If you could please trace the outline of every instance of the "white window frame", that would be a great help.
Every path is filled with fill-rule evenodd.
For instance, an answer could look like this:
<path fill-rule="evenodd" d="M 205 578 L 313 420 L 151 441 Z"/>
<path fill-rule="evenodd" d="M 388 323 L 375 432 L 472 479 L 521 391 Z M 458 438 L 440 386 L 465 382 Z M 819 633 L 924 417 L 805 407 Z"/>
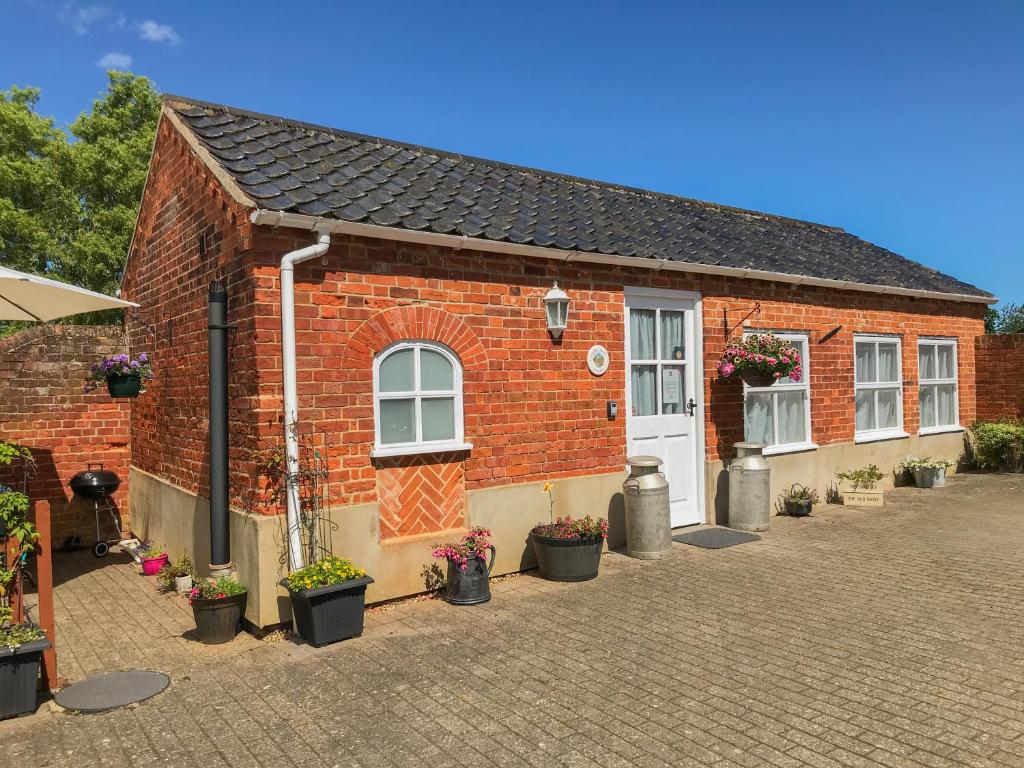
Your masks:
<path fill-rule="evenodd" d="M 902 337 L 893 335 L 854 334 L 853 356 L 854 360 L 854 417 L 855 443 L 910 437 L 905 430 L 904 411 L 904 394 L 902 359 Z M 867 389 L 876 391 L 875 400 L 876 424 L 879 411 L 877 390 L 885 390 L 898 388 L 897 405 L 898 424 L 896 428 L 856 430 L 856 393 Z M 858 382 L 856 348 L 859 343 L 875 344 L 875 370 L 879 371 L 878 358 L 878 345 L 895 343 L 897 348 L 897 359 L 898 369 L 896 382 Z"/>
<path fill-rule="evenodd" d="M 763 455 L 770 455 L 810 450 L 814 450 L 818 447 L 813 441 L 813 430 L 811 420 L 811 387 L 810 348 L 810 334 L 806 332 L 780 332 L 760 330 L 747 330 L 743 336 L 755 335 L 761 333 L 770 332 L 781 340 L 802 345 L 801 362 L 803 378 L 802 382 L 793 382 L 787 379 L 781 379 L 766 387 L 754 387 L 744 384 L 744 422 L 746 411 L 748 394 L 775 394 L 788 391 L 804 391 L 805 418 L 806 432 L 803 440 L 796 443 L 778 444 L 779 421 L 778 416 L 778 397 L 772 396 L 773 437 L 775 441 L 763 450 Z M 744 438 L 746 433 L 744 423 Z"/>
<path fill-rule="evenodd" d="M 918 354 L 918 390 L 919 418 L 919 434 L 924 435 L 951 432 L 962 432 L 963 428 L 960 423 L 959 395 L 958 340 L 954 338 L 932 337 L 920 337 L 917 344 Z M 938 386 L 952 384 L 954 388 L 954 423 L 929 427 L 922 427 L 923 420 L 920 416 L 921 389 L 928 386 L 934 387 L 936 391 L 934 401 L 936 412 L 936 423 L 938 419 L 938 399 L 937 390 Z M 925 346 L 931 346 L 935 347 L 944 346 L 952 347 L 953 357 L 953 378 L 946 378 L 924 379 L 921 373 L 920 359 L 921 348 Z M 938 356 L 936 351 L 936 373 L 938 364 Z"/>
<path fill-rule="evenodd" d="M 375 446 L 371 453 L 373 458 L 441 452 L 471 450 L 472 444 L 464 441 L 463 394 L 463 369 L 458 357 L 449 347 L 436 342 L 420 340 L 397 341 L 375 355 L 373 363 L 373 393 Z M 382 443 L 381 434 L 380 404 L 382 400 L 405 400 L 414 399 L 414 421 L 416 432 L 416 440 L 402 443 Z M 430 399 L 436 397 L 453 398 L 454 424 L 454 439 L 430 441 L 422 440 L 422 419 L 421 404 L 423 399 Z M 413 390 L 402 392 L 381 392 L 379 375 L 382 362 L 395 353 L 410 349 L 414 350 Z M 420 386 L 420 352 L 423 348 L 441 354 L 452 364 L 453 376 L 453 388 L 449 390 L 423 390 Z"/>

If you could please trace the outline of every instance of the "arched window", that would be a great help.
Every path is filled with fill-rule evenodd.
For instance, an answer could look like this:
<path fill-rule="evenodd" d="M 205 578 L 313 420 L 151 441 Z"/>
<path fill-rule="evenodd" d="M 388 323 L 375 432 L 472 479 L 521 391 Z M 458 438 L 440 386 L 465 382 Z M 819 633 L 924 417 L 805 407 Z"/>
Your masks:
<path fill-rule="evenodd" d="M 375 436 L 374 457 L 469 449 L 473 446 L 464 442 L 463 416 L 462 367 L 456 354 L 444 345 L 425 340 L 394 343 L 376 356 L 373 369 Z"/>

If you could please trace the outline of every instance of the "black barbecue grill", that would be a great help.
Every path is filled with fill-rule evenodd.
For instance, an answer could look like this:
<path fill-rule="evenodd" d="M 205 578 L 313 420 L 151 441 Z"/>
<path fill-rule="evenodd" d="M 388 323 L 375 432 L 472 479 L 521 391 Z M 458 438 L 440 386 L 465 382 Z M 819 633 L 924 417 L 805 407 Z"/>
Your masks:
<path fill-rule="evenodd" d="M 74 496 L 92 504 L 95 519 L 96 541 L 92 550 L 95 557 L 102 557 L 108 554 L 110 544 L 121 540 L 122 536 L 117 509 L 113 502 L 112 497 L 120 485 L 121 481 L 117 474 L 111 471 L 102 469 L 102 464 L 96 470 L 90 465 L 88 470 L 75 474 L 69 484 Z M 103 510 L 109 513 L 118 535 L 117 539 L 105 540 L 101 538 L 100 517 Z M 70 550 L 80 543 L 80 537 L 72 536 L 64 541 L 64 548 Z"/>

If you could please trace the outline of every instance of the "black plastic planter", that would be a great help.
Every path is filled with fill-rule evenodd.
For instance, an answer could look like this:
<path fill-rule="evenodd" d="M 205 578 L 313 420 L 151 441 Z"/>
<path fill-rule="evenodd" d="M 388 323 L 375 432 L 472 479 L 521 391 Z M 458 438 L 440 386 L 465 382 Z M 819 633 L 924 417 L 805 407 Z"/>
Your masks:
<path fill-rule="evenodd" d="M 784 499 L 784 508 L 787 515 L 792 516 L 807 516 L 811 514 L 813 504 L 810 500 L 788 499 Z"/>
<path fill-rule="evenodd" d="M 603 539 L 598 537 L 563 539 L 543 536 L 531 531 L 530 536 L 540 575 L 545 579 L 564 582 L 575 582 L 593 579 L 598 575 Z"/>
<path fill-rule="evenodd" d="M 445 595 L 445 600 L 456 605 L 471 605 L 484 603 L 490 600 L 489 577 L 494 566 L 496 554 L 495 546 L 490 545 L 491 557 L 489 566 L 484 558 L 478 557 L 469 561 L 465 570 L 461 570 L 457 564 L 449 559 Z"/>
<path fill-rule="evenodd" d="M 42 652 L 50 647 L 49 641 L 44 638 L 21 646 L 16 649 L 0 648 L 0 719 L 11 717 L 35 711 L 37 705 L 38 683 Z"/>
<path fill-rule="evenodd" d="M 248 592 L 219 599 L 194 599 L 191 604 L 200 640 L 205 644 L 220 644 L 232 641 L 238 632 L 241 619 L 245 611 Z"/>
<path fill-rule="evenodd" d="M 119 374 L 109 376 L 106 381 L 109 393 L 112 398 L 131 398 L 136 397 L 140 394 L 142 386 L 142 381 L 140 376 Z"/>
<path fill-rule="evenodd" d="M 375 581 L 372 577 L 366 576 L 338 584 L 295 591 L 289 590 L 295 623 L 295 629 L 302 639 L 314 646 L 321 646 L 361 635 L 363 630 L 366 587 Z M 288 590 L 286 579 L 279 583 Z"/>

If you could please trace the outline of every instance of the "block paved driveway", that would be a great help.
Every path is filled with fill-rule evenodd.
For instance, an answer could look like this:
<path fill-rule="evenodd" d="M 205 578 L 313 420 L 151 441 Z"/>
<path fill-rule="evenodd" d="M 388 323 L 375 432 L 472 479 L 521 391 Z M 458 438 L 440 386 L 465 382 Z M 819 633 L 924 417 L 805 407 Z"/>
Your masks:
<path fill-rule="evenodd" d="M 11 766 L 601 766 L 1024 766 L 1024 625 L 1023 618 L 1024 478 L 966 475 L 937 490 L 898 489 L 882 511 L 821 506 L 809 520 L 775 518 L 763 541 L 717 552 L 677 544 L 669 559 L 646 563 L 608 554 L 597 581 L 574 585 L 550 584 L 528 574 L 496 582 L 491 604 L 459 609 L 435 600 L 409 601 L 370 612 L 364 637 L 323 649 L 245 636 L 227 649 L 202 648 L 186 634 L 192 619 L 180 598 L 156 595 L 130 565 L 111 563 L 62 583 L 58 594 L 64 673 L 73 679 L 98 671 L 139 666 L 167 670 L 174 680 L 167 692 L 139 706 L 99 715 L 73 715 L 50 710 L 0 725 L 0 766 Z"/>

